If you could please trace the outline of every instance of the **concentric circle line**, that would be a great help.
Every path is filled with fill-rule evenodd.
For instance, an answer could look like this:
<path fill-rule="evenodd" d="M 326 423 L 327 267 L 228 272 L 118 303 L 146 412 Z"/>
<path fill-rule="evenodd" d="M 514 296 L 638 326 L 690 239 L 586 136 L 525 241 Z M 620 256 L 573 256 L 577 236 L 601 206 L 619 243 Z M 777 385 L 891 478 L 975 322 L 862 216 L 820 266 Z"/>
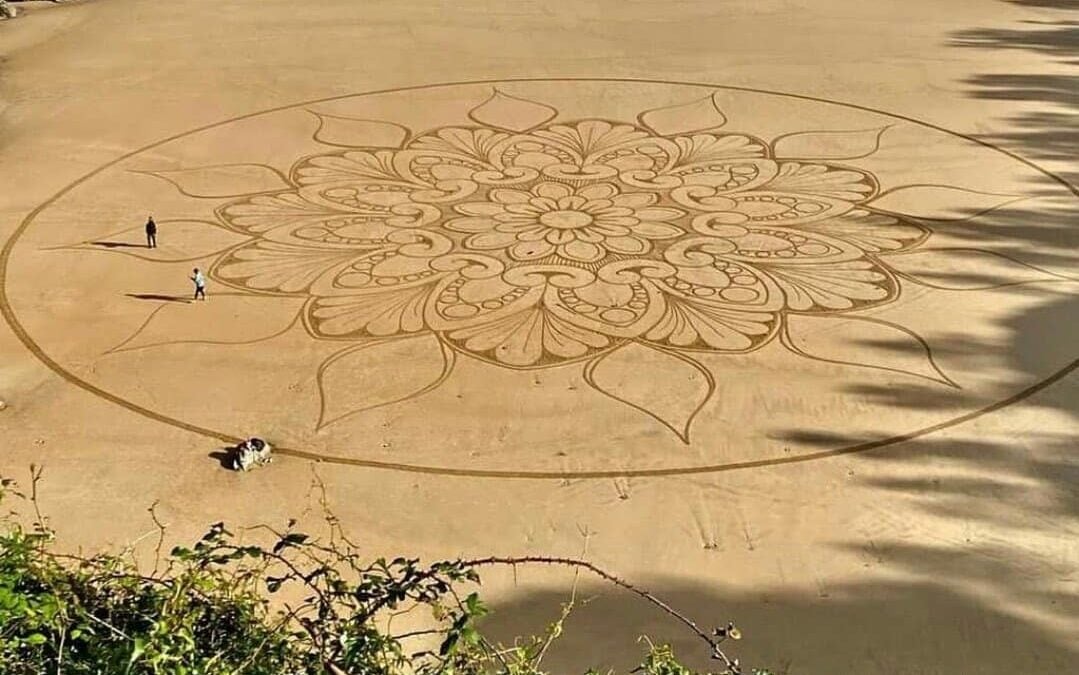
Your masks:
<path fill-rule="evenodd" d="M 366 92 L 343 94 L 279 106 L 223 120 L 175 134 L 128 152 L 92 170 L 59 190 L 25 216 L 0 250 L 0 312 L 20 342 L 40 361 L 66 381 L 92 394 L 150 419 L 227 443 L 239 442 L 239 437 L 185 422 L 140 406 L 80 378 L 67 370 L 50 356 L 30 337 L 9 301 L 6 286 L 11 255 L 17 242 L 40 214 L 73 190 L 110 168 L 139 154 L 187 136 L 236 122 L 294 108 L 356 97 L 459 86 L 538 82 L 605 82 L 671 85 L 748 92 L 840 106 L 901 120 L 941 132 L 1002 154 L 1047 177 L 1079 199 L 1079 188 L 1058 175 L 1009 150 L 977 137 L 953 131 L 926 121 L 865 106 L 805 95 L 739 86 L 639 78 L 569 77 L 532 77 L 522 78 L 471 80 L 388 88 Z M 1048 377 L 1005 399 L 951 419 L 904 434 L 796 456 L 690 467 L 580 471 L 507 471 L 442 467 L 327 456 L 292 448 L 276 448 L 279 454 L 310 460 L 397 471 L 462 477 L 556 479 L 636 477 L 654 477 L 709 473 L 790 464 L 861 452 L 907 441 L 963 423 L 1014 404 L 1057 382 L 1079 368 L 1079 359 L 1075 359 Z"/>

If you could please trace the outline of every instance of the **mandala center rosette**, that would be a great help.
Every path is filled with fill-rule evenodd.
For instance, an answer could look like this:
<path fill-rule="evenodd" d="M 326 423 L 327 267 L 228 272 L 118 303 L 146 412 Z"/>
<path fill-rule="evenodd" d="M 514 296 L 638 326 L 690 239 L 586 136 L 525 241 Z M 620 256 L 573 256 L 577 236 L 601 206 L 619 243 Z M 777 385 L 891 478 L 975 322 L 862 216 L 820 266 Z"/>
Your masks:
<path fill-rule="evenodd" d="M 467 248 L 478 250 L 504 250 L 512 260 L 520 262 L 534 261 L 554 256 L 567 263 L 597 263 L 611 255 L 640 255 L 652 250 L 651 240 L 675 238 L 686 233 L 668 222 L 686 215 L 683 210 L 655 206 L 659 196 L 645 192 L 621 192 L 618 186 L 610 183 L 595 183 L 576 188 L 559 183 L 543 181 L 528 190 L 512 189 L 492 189 L 486 202 L 469 202 L 455 206 L 454 211 L 465 216 L 447 221 L 445 227 L 451 231 L 474 233 L 463 241 Z"/>
<path fill-rule="evenodd" d="M 441 128 L 414 137 L 395 148 L 354 148 L 303 159 L 291 172 L 292 189 L 240 199 L 217 210 L 228 227 L 252 237 L 218 258 L 211 271 L 218 281 L 248 291 L 305 296 L 304 322 L 317 338 L 359 340 L 432 332 L 450 349 L 509 367 L 538 367 L 591 358 L 631 341 L 669 351 L 746 352 L 776 337 L 786 312 L 838 312 L 878 305 L 896 298 L 898 282 L 875 254 L 913 247 L 926 236 L 922 227 L 864 205 L 878 193 L 876 180 L 863 170 L 825 163 L 776 160 L 769 144 L 748 135 L 708 131 L 668 136 L 635 124 L 586 119 L 514 132 L 490 126 Z"/>

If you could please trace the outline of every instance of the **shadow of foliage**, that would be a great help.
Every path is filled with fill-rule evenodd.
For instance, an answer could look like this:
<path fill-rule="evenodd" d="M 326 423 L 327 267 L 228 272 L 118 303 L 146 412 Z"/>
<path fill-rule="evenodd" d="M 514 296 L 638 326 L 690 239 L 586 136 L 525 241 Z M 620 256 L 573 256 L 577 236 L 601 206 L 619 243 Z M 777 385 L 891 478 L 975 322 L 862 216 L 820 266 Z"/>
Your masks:
<path fill-rule="evenodd" d="M 882 582 L 830 586 L 825 597 L 761 590 L 750 595 L 725 590 L 721 586 L 666 579 L 652 582 L 649 589 L 703 625 L 723 624 L 728 617 L 735 617 L 745 637 L 736 647 L 743 664 L 787 675 L 828 673 L 948 675 L 958 673 L 987 675 L 1068 672 L 1079 657 L 1078 650 L 1003 611 L 989 608 L 962 593 L 930 582 Z M 684 663 L 703 669 L 714 667 L 701 644 L 658 610 L 608 588 L 586 586 L 578 589 L 578 605 L 567 621 L 564 635 L 555 643 L 544 662 L 550 672 L 575 673 L 593 666 L 627 672 L 636 665 L 642 646 L 633 644 L 630 637 L 647 635 L 655 641 L 669 642 Z M 566 592 L 542 590 L 527 592 L 513 602 L 497 606 L 483 629 L 488 636 L 504 640 L 542 628 L 567 600 Z M 898 551 L 904 556 L 918 556 L 918 550 Z"/>

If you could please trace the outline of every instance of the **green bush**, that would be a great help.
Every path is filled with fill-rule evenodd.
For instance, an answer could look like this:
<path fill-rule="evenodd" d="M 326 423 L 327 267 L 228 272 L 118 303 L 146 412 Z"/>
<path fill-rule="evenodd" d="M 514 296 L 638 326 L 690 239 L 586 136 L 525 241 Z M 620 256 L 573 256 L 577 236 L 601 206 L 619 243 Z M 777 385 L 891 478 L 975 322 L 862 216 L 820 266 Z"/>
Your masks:
<path fill-rule="evenodd" d="M 722 641 L 740 637 L 732 624 L 709 635 L 651 595 L 582 561 L 548 558 L 455 560 L 423 565 L 411 558 L 365 561 L 328 513 L 329 536 L 319 540 L 292 529 L 259 528 L 263 544 L 244 544 L 219 522 L 191 547 L 162 552 L 165 531 L 160 522 L 156 564 L 151 572 L 140 571 L 131 551 L 90 557 L 64 555 L 53 549 L 54 533 L 37 509 L 36 491 L 41 472 L 33 471 L 31 495 L 22 495 L 10 479 L 0 482 L 0 499 L 15 497 L 33 506 L 32 525 L 14 513 L 4 517 L 0 529 L 0 675 L 239 675 L 480 675 L 541 675 L 546 650 L 561 634 L 572 600 L 543 634 L 516 640 L 512 645 L 493 644 L 475 626 L 488 611 L 473 589 L 479 582 L 477 569 L 486 565 L 536 563 L 566 565 L 595 573 L 663 608 L 703 639 L 725 675 L 744 672 L 719 648 Z M 640 671 L 648 675 L 693 675 L 674 658 L 669 646 L 650 644 Z M 394 631 L 388 614 L 427 610 L 426 628 L 406 632 Z"/>

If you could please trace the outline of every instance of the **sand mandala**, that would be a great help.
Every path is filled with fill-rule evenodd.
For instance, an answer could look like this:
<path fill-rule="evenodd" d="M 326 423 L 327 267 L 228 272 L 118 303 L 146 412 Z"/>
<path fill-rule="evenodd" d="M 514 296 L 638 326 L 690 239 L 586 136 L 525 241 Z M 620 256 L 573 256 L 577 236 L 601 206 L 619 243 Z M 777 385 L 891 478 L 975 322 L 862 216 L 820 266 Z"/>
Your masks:
<path fill-rule="evenodd" d="M 257 431 L 298 455 L 358 464 L 482 475 L 587 476 L 715 470 L 793 461 L 880 445 L 981 414 L 1072 368 L 1071 356 L 1044 359 L 1029 372 L 1015 372 L 1013 348 L 1002 333 L 1010 318 L 1076 291 L 1066 266 L 1035 265 L 978 229 L 979 219 L 1012 219 L 1034 229 L 1030 213 L 1076 196 L 1032 165 L 958 135 L 884 113 L 788 95 L 712 86 L 630 81 L 552 80 L 444 85 L 342 97 L 250 115 L 156 143 L 93 173 L 35 212 L 6 250 L 6 313 L 29 346 L 76 384 L 156 419 L 223 439 Z M 193 266 L 208 272 L 209 300 L 190 303 L 184 283 Z M 141 219 L 151 212 L 158 218 L 160 248 L 142 248 Z M 57 271 L 54 286 L 12 284 L 35 267 Z M 978 336 L 980 347 L 947 350 L 958 336 Z"/>

